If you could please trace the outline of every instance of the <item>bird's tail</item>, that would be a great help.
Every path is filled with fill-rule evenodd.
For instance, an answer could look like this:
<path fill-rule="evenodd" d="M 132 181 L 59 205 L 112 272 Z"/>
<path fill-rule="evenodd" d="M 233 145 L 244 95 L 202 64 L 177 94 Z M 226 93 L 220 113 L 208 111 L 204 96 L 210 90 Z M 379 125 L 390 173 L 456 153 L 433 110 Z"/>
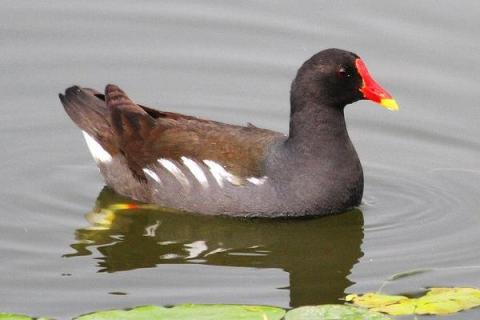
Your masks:
<path fill-rule="evenodd" d="M 91 89 L 74 86 L 67 89 L 64 94 L 58 95 L 68 115 L 83 132 L 89 149 L 97 163 L 110 162 L 115 155 L 120 154 L 126 161 L 129 168 L 138 179 L 145 179 L 142 169 L 151 160 L 149 154 L 145 151 L 144 146 L 154 127 L 154 117 L 162 115 L 158 111 L 138 105 L 131 100 L 118 86 L 110 84 L 105 87 L 105 95 Z"/>
<path fill-rule="evenodd" d="M 112 125 L 110 111 L 106 106 L 104 95 L 92 89 L 77 87 L 79 86 L 73 86 L 65 90 L 65 94 L 59 94 L 59 97 L 67 113 L 73 121 L 83 132 L 89 148 L 94 158 L 101 161 L 108 160 L 119 152 L 118 144 L 116 140 L 116 136 Z"/>

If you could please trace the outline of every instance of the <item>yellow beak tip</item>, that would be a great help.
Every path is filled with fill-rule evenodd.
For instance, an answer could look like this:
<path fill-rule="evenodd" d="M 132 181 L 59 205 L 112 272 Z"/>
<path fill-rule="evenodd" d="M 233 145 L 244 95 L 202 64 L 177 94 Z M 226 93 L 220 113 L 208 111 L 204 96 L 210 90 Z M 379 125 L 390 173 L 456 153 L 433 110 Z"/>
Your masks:
<path fill-rule="evenodd" d="M 397 111 L 399 110 L 399 106 L 398 105 L 394 99 L 381 99 L 380 104 L 381 105 L 387 109 L 393 111 Z"/>

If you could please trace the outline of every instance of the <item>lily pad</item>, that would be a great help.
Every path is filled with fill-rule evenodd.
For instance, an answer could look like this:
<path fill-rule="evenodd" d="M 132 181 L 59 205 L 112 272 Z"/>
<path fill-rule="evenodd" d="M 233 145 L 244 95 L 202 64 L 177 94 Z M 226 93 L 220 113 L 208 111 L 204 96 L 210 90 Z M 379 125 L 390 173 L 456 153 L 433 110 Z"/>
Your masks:
<path fill-rule="evenodd" d="M 439 315 L 450 314 L 480 306 L 480 290 L 473 288 L 431 288 L 425 295 L 418 298 L 409 298 L 405 296 L 393 296 L 373 293 L 369 293 L 361 295 L 350 295 L 346 297 L 346 300 L 362 307 L 368 308 L 373 311 L 381 312 L 393 315 L 426 314 Z"/>
<path fill-rule="evenodd" d="M 43 317 L 38 318 L 33 318 L 29 316 L 25 315 L 8 313 L 1 313 L 0 311 L 0 320 L 42 320 L 52 320 L 54 319 Z"/>
<path fill-rule="evenodd" d="M 322 305 L 318 306 L 310 306 L 300 307 L 289 311 L 286 315 L 285 320 L 336 320 L 340 319 L 345 320 L 388 320 L 392 319 L 385 315 L 362 308 L 346 305 Z"/>
<path fill-rule="evenodd" d="M 75 318 L 77 320 L 144 320 L 161 320 L 165 319 L 172 320 L 189 320 L 193 319 L 198 320 L 257 320 L 280 320 L 285 315 L 285 311 L 280 308 L 265 306 L 222 305 L 209 305 L 183 304 L 171 308 L 167 308 L 158 306 L 145 306 L 139 307 L 129 310 L 120 310 L 102 311 L 89 314 Z"/>
<path fill-rule="evenodd" d="M 8 313 L 0 313 L 0 320 L 32 320 L 32 318 L 28 316 L 24 315 Z"/>

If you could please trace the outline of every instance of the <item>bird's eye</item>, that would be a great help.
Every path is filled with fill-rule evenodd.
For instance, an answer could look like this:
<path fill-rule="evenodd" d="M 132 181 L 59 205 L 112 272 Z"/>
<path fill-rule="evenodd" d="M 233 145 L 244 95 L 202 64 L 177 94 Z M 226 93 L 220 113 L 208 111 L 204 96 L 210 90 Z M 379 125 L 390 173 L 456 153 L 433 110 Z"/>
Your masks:
<path fill-rule="evenodd" d="M 347 71 L 348 70 L 344 67 L 340 67 L 337 71 L 337 77 L 340 78 L 349 78 L 351 77 L 351 73 Z"/>

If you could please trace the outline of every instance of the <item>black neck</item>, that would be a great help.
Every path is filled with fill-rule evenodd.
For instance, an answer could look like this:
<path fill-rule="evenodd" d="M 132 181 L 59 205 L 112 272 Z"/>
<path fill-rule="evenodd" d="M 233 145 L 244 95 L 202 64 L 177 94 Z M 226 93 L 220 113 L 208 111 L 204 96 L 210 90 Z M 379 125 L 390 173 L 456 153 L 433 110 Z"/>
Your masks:
<path fill-rule="evenodd" d="M 312 103 L 301 107 L 292 106 L 290 121 L 289 137 L 286 142 L 287 147 L 294 148 L 298 152 L 314 154 L 328 150 L 331 143 L 334 148 L 340 141 L 345 141 L 349 139 L 346 127 L 343 109 L 335 106 L 328 106 Z"/>

